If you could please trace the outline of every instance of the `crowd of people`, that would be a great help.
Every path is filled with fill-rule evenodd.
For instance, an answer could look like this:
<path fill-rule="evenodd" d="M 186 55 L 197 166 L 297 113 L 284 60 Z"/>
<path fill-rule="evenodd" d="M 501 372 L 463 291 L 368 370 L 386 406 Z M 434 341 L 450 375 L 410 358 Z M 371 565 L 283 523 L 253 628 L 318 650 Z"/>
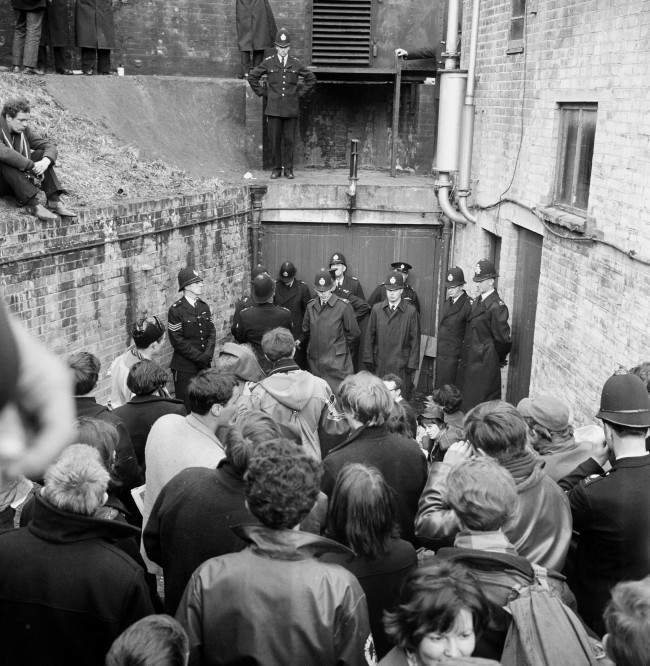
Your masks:
<path fill-rule="evenodd" d="M 297 279 L 295 265 L 285 261 L 275 282 L 262 266 L 253 271 L 250 291 L 238 303 L 232 325 L 235 340 L 217 345 L 211 310 L 201 298 L 202 276 L 190 266 L 178 274 L 182 298 L 171 306 L 166 324 L 152 315 L 132 324 L 133 344 L 111 364 L 111 406 L 96 401 L 102 364 L 87 349 L 57 360 L 0 309 L 0 604 L 3 664 L 167 664 L 370 664 L 424 666 L 435 664 L 607 664 L 644 666 L 650 663 L 650 456 L 646 439 L 650 426 L 650 362 L 604 381 L 596 424 L 574 429 L 566 404 L 550 392 L 527 397 L 516 406 L 497 399 L 482 400 L 464 412 L 465 389 L 443 382 L 419 407 L 408 387 L 411 354 L 398 354 L 381 339 L 382 318 L 398 317 L 406 341 L 418 316 L 416 293 L 403 298 L 407 262 L 397 264 L 367 302 L 358 280 L 345 272 L 345 256 L 335 251 L 329 270 L 318 271 L 312 289 Z M 492 306 L 495 359 L 503 355 L 503 303 Z M 169 369 L 160 364 L 166 334 L 172 344 L 176 397 L 171 397 Z M 304 316 L 272 302 L 276 293 L 285 305 L 302 307 Z M 476 277 L 494 270 L 479 261 Z M 465 281 L 455 269 L 449 282 Z M 463 367 L 463 342 L 456 365 Z"/>

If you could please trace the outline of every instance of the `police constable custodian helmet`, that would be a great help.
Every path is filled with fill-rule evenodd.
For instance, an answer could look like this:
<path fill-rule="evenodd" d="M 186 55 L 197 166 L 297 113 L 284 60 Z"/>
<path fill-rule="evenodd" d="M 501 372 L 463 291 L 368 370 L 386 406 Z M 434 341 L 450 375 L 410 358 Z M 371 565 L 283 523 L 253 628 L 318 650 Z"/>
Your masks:
<path fill-rule="evenodd" d="M 181 291 L 190 284 L 199 282 L 203 282 L 203 280 L 196 270 L 189 267 L 179 270 L 178 277 L 179 291 Z"/>
<path fill-rule="evenodd" d="M 330 272 L 323 268 L 316 275 L 314 279 L 314 286 L 315 290 L 321 292 L 328 291 L 333 288 L 333 280 Z"/>
<path fill-rule="evenodd" d="M 387 290 L 396 290 L 404 288 L 404 277 L 402 273 L 398 271 L 391 271 L 387 276 L 383 284 Z"/>
<path fill-rule="evenodd" d="M 290 282 L 295 276 L 297 271 L 295 265 L 289 261 L 285 261 L 281 266 L 279 272 L 279 279 L 284 282 Z"/>
<path fill-rule="evenodd" d="M 476 266 L 474 275 L 473 280 L 475 282 L 480 282 L 490 278 L 496 278 L 498 275 L 495 267 L 493 262 L 487 259 L 481 259 Z"/>
<path fill-rule="evenodd" d="M 345 258 L 343 254 L 339 252 L 334 252 L 331 257 L 329 264 L 330 266 L 339 264 L 344 265 L 347 267 L 347 263 Z"/>
<path fill-rule="evenodd" d="M 251 298 L 254 303 L 259 304 L 267 302 L 274 295 L 275 286 L 275 282 L 266 272 L 257 276 L 252 280 L 251 287 Z"/>
<path fill-rule="evenodd" d="M 274 43 L 277 46 L 282 47 L 286 47 L 290 46 L 291 41 L 290 36 L 287 30 L 283 27 L 278 30 Z"/>
<path fill-rule="evenodd" d="M 454 287 L 464 285 L 465 283 L 464 273 L 460 267 L 455 266 L 448 269 L 446 280 L 446 287 Z"/>
<path fill-rule="evenodd" d="M 403 273 L 406 273 L 414 268 L 407 262 L 399 261 L 395 262 L 391 263 L 391 268 L 392 268 Z"/>
<path fill-rule="evenodd" d="M 600 409 L 596 417 L 614 424 L 636 428 L 650 427 L 650 396 L 643 381 L 637 376 L 630 374 L 617 374 L 609 378 L 602 388 Z"/>

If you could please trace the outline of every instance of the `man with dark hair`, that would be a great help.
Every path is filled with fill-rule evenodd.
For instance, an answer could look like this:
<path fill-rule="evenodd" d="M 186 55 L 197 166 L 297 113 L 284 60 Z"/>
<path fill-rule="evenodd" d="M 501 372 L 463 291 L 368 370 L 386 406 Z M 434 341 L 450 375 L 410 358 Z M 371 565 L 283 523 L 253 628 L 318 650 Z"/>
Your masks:
<path fill-rule="evenodd" d="M 514 406 L 501 401 L 491 401 L 477 406 L 465 418 L 466 441 L 456 442 L 449 447 L 442 462 L 432 463 L 425 489 L 420 500 L 415 525 L 416 535 L 422 544 L 434 548 L 452 544 L 460 528 L 457 515 L 449 505 L 447 479 L 453 466 L 476 453 L 492 457 L 513 475 L 519 500 L 518 507 L 505 533 L 519 554 L 535 564 L 561 571 L 569 548 L 572 526 L 571 513 L 566 497 L 558 486 L 542 469 L 543 463 L 527 447 L 527 425 Z"/>
<path fill-rule="evenodd" d="M 321 471 L 320 464 L 289 440 L 275 439 L 258 446 L 252 456 L 246 477 L 246 499 L 250 512 L 263 524 L 236 528 L 236 532 L 250 545 L 242 551 L 210 559 L 197 569 L 188 583 L 176 616 L 190 636 L 190 664 L 245 663 L 306 664 L 347 664 L 355 666 L 373 662 L 365 657 L 374 653 L 365 597 L 356 578 L 341 567 L 321 562 L 313 556 L 327 552 L 350 552 L 347 548 L 322 537 L 295 530 L 311 509 L 318 494 Z"/>
<path fill-rule="evenodd" d="M 631 373 L 611 376 L 603 386 L 599 413 L 595 415 L 602 420 L 605 433 L 605 446 L 561 481 L 560 485 L 567 490 L 572 512 L 574 528 L 579 535 L 575 566 L 575 580 L 571 581 L 578 603 L 579 613 L 594 631 L 603 634 L 602 613 L 614 585 L 620 581 L 641 579 L 650 573 L 650 458 L 644 443 L 650 426 L 650 397 L 642 380 Z M 609 460 L 612 470 L 606 474 L 602 467 Z"/>
<path fill-rule="evenodd" d="M 42 220 L 55 220 L 60 217 L 77 217 L 75 213 L 64 206 L 60 199 L 61 194 L 65 194 L 53 167 L 58 154 L 56 145 L 49 139 L 38 134 L 29 128 L 31 109 L 28 101 L 22 97 L 6 101 L 0 115 L 0 195 L 12 195 L 20 206 L 25 206 L 30 213 Z M 39 190 L 44 190 L 47 200 L 47 208 L 40 204 L 37 197 Z"/>

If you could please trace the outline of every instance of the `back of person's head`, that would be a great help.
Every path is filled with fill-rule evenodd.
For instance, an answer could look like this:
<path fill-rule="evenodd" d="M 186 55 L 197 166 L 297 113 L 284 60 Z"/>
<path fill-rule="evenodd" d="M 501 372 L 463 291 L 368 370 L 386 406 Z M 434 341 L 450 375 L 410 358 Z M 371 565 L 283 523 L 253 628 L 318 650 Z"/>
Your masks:
<path fill-rule="evenodd" d="M 287 329 L 283 327 L 277 327 L 265 333 L 262 338 L 261 342 L 262 350 L 265 355 L 272 363 L 282 359 L 292 358 L 295 350 L 295 341 L 291 332 Z"/>
<path fill-rule="evenodd" d="M 272 417 L 263 412 L 256 410 L 246 411 L 236 425 L 229 426 L 223 437 L 226 458 L 233 467 L 236 473 L 242 477 L 248 468 L 250 457 L 259 445 L 282 436 L 281 430 Z"/>
<path fill-rule="evenodd" d="M 151 615 L 143 618 L 133 624 L 115 639 L 106 657 L 105 666 L 185 666 L 188 660 L 189 652 L 189 643 L 187 634 L 181 624 L 173 618 L 167 615 Z"/>
<path fill-rule="evenodd" d="M 396 534 L 395 511 L 393 492 L 384 479 L 380 471 L 373 467 L 355 463 L 344 466 L 338 474 L 333 492 L 330 500 L 327 523 L 327 532 L 328 536 L 350 547 L 357 556 L 375 559 L 386 553 L 392 535 Z"/>
<path fill-rule="evenodd" d="M 385 385 L 386 384 L 390 383 L 394 384 L 394 391 L 402 390 L 403 384 L 401 377 L 394 373 L 388 373 L 381 378 Z"/>
<path fill-rule="evenodd" d="M 513 405 L 499 400 L 495 400 L 482 403 L 473 408 L 465 417 L 464 426 L 466 437 L 474 447 L 501 462 L 516 458 L 524 452 L 527 440 L 527 425 L 522 416 Z"/>
<path fill-rule="evenodd" d="M 465 460 L 453 467 L 448 476 L 447 485 L 447 501 L 465 527 L 474 531 L 495 531 L 505 527 L 516 510 L 518 503 L 518 497 L 514 481 L 510 473 L 492 458 L 485 456 Z"/>
<path fill-rule="evenodd" d="M 235 377 L 230 374 L 224 374 L 212 368 L 200 371 L 190 382 L 188 388 L 188 401 L 191 412 L 200 415 L 207 415 L 214 405 L 224 406 L 229 401 L 232 396 L 236 381 Z"/>
<path fill-rule="evenodd" d="M 650 575 L 641 580 L 624 582 L 616 585 L 611 592 L 611 598 L 604 612 L 604 621 L 607 632 L 604 642 L 608 656 L 618 666 L 647 666 L 650 662 Z"/>
<path fill-rule="evenodd" d="M 1 115 L 5 117 L 15 118 L 17 114 L 21 112 L 26 113 L 30 113 L 31 111 L 30 105 L 27 99 L 23 97 L 18 97 L 7 100 L 2 108 Z"/>
<path fill-rule="evenodd" d="M 214 360 L 213 369 L 218 371 L 222 374 L 233 374 L 240 382 L 251 381 L 259 381 L 265 376 L 260 366 L 254 351 L 250 345 L 231 342 L 225 342 L 218 355 Z"/>
<path fill-rule="evenodd" d="M 116 427 L 113 424 L 103 420 L 87 417 L 78 417 L 75 422 L 76 430 L 76 440 L 78 443 L 85 444 L 92 447 L 98 452 L 103 465 L 110 472 L 112 472 L 116 453 L 116 448 L 119 441 L 119 434 Z"/>
<path fill-rule="evenodd" d="M 650 362 L 644 362 L 630 369 L 629 373 L 634 375 L 638 377 L 643 381 L 646 386 L 648 393 L 650 393 Z"/>
<path fill-rule="evenodd" d="M 445 384 L 433 391 L 431 397 L 434 402 L 441 407 L 446 414 L 451 414 L 458 411 L 462 402 L 462 395 L 459 389 L 454 384 Z"/>
<path fill-rule="evenodd" d="M 312 508 L 319 492 L 322 473 L 321 465 L 303 450 L 301 446 L 290 440 L 277 438 L 259 445 L 250 459 L 246 477 L 246 497 L 250 511 L 267 527 L 275 529 L 290 529 L 299 524 Z"/>
<path fill-rule="evenodd" d="M 109 480 L 109 474 L 102 462 L 98 451 L 86 444 L 73 444 L 65 449 L 59 458 L 46 471 L 42 495 L 51 504 L 59 509 L 73 513 L 85 515 L 92 515 L 98 507 L 103 504 Z"/>
<path fill-rule="evenodd" d="M 95 387 L 98 381 L 101 364 L 99 359 L 91 353 L 86 351 L 72 353 L 67 359 L 68 367 L 73 371 L 74 387 L 74 393 L 78 396 L 82 396 L 91 392 Z"/>
<path fill-rule="evenodd" d="M 388 431 L 397 434 L 407 437 L 412 438 L 416 435 L 411 430 L 406 410 L 402 404 L 403 403 L 393 402 L 389 415 L 386 421 L 386 427 Z"/>
<path fill-rule="evenodd" d="M 384 424 L 389 417 L 394 400 L 382 380 L 368 372 L 364 371 L 346 377 L 340 385 L 338 394 L 341 406 L 344 412 L 351 414 L 355 419 L 363 424 L 379 426 Z"/>
<path fill-rule="evenodd" d="M 129 371 L 126 382 L 127 388 L 133 393 L 138 396 L 151 395 L 154 391 L 164 389 L 168 380 L 168 375 L 166 370 L 156 362 L 145 359 L 134 364 Z"/>
<path fill-rule="evenodd" d="M 132 335 L 135 346 L 139 349 L 146 349 L 156 342 L 161 342 L 165 333 L 165 329 L 163 325 L 156 316 L 150 316 L 138 320 L 132 327 Z"/>

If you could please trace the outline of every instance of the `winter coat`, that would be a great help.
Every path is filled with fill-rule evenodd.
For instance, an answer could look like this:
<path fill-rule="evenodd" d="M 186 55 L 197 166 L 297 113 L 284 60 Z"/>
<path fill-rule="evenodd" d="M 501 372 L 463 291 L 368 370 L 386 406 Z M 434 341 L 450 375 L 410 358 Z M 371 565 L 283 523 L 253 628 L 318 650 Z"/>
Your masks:
<path fill-rule="evenodd" d="M 47 5 L 46 15 L 46 19 L 43 29 L 46 33 L 47 37 L 47 43 L 53 47 L 70 47 L 74 46 L 74 39 L 73 34 L 74 24 L 71 5 L 71 0 L 51 0 Z"/>
<path fill-rule="evenodd" d="M 239 51 L 258 51 L 273 48 L 275 36 L 277 32 L 276 23 L 268 0 L 237 0 L 235 10 L 238 45 Z"/>
<path fill-rule="evenodd" d="M 230 663 L 263 664 L 267 666 L 284 666 L 288 664 L 309 664 L 365 666 L 368 662 L 365 655 L 373 652 L 365 595 L 355 577 L 340 566 L 320 562 L 317 558 L 327 552 L 350 552 L 347 548 L 328 539 L 294 530 L 274 530 L 261 526 L 242 526 L 235 531 L 250 545 L 243 551 L 210 559 L 195 571 L 180 602 L 176 617 L 186 629 L 190 640 L 190 665 L 213 666 Z"/>
<path fill-rule="evenodd" d="M 446 384 L 458 386 L 458 371 L 466 329 L 473 301 L 464 290 L 455 302 L 446 299 L 441 310 L 437 339 L 436 368 L 436 377 L 435 386 L 440 387 Z"/>
<path fill-rule="evenodd" d="M 3 628 L 2 655 L 13 666 L 31 666 L 35 664 L 103 666 L 105 655 L 114 639 L 131 624 L 154 611 L 141 568 L 112 541 L 138 534 L 136 529 L 124 523 L 75 514 L 56 508 L 37 495 L 32 522 L 25 528 L 0 534 L 0 612 Z"/>
<path fill-rule="evenodd" d="M 34 162 L 31 158 L 32 151 L 43 150 L 43 157 L 48 157 L 53 165 L 58 155 L 56 145 L 48 139 L 39 135 L 28 127 L 21 133 L 13 133 L 9 128 L 5 117 L 0 117 L 0 161 L 22 171 L 29 171 L 34 167 Z"/>
<path fill-rule="evenodd" d="M 292 331 L 295 339 L 300 336 L 302 323 L 307 306 L 312 297 L 309 287 L 301 280 L 294 279 L 291 286 L 287 285 L 280 280 L 276 280 L 276 286 L 274 298 L 274 304 L 286 308 L 291 312 L 292 324 Z"/>
<path fill-rule="evenodd" d="M 76 0 L 76 10 L 75 14 L 76 28 L 76 46 L 84 48 L 103 49 L 115 49 L 114 21 L 112 4 L 111 0 Z"/>
<path fill-rule="evenodd" d="M 46 0 L 12 0 L 11 3 L 12 8 L 16 10 L 27 11 L 39 11 L 45 9 L 46 5 Z"/>

